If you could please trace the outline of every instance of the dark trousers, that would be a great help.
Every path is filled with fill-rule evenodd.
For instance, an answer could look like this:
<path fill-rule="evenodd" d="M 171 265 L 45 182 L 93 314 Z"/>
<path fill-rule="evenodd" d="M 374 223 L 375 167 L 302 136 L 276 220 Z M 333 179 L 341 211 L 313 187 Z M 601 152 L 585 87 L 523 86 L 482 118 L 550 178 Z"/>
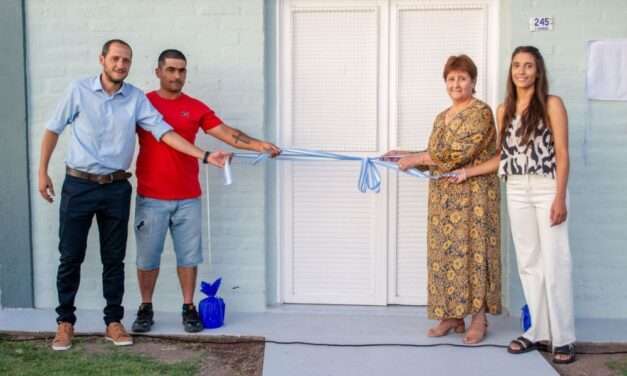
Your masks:
<path fill-rule="evenodd" d="M 106 301 L 104 312 L 104 320 L 107 325 L 112 322 L 119 322 L 123 317 L 124 311 L 121 304 L 124 292 L 124 260 L 126 248 L 131 193 L 132 189 L 130 183 L 124 180 L 102 185 L 70 176 L 66 176 L 63 186 L 60 207 L 59 247 L 60 255 L 60 262 L 57 275 L 57 285 L 59 305 L 56 309 L 58 315 L 57 322 L 65 321 L 74 324 L 76 320 L 74 304 L 80 281 L 81 265 L 85 257 L 88 233 L 94 216 L 96 216 L 100 238 L 100 254 L 103 267 L 102 276 L 103 295 Z"/>

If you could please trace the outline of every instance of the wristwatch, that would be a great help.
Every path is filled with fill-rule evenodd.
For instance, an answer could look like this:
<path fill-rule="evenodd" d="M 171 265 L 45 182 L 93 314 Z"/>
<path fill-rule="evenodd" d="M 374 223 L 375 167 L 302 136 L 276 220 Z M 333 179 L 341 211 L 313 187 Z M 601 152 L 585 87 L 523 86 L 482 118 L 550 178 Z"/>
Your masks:
<path fill-rule="evenodd" d="M 208 158 L 211 153 L 208 149 L 207 151 L 205 151 L 204 155 L 202 160 L 203 164 L 207 164 L 208 162 Z"/>

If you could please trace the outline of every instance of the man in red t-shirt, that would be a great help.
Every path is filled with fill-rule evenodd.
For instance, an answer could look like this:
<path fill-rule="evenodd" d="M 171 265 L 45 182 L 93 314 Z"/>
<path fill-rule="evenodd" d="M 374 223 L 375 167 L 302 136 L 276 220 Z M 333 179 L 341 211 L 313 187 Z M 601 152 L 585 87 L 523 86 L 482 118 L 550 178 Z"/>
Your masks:
<path fill-rule="evenodd" d="M 193 301 L 198 264 L 202 263 L 201 228 L 201 191 L 198 179 L 199 166 L 196 160 L 154 140 L 148 133 L 138 128 L 140 146 L 136 171 L 138 182 L 135 221 L 135 230 L 137 245 L 137 274 L 142 301 L 132 328 L 136 332 L 148 332 L 153 324 L 152 296 L 159 272 L 160 260 L 166 234 L 170 230 L 177 260 L 177 272 L 183 295 L 183 325 L 186 332 L 197 332 L 203 329 Z M 266 153 L 274 157 L 280 153 L 280 149 L 271 143 L 255 139 L 223 123 L 208 106 L 182 92 L 186 77 L 186 58 L 180 51 L 169 49 L 160 54 L 155 72 L 160 81 L 160 88 L 147 94 L 148 99 L 175 131 L 193 144 L 199 129 L 236 148 Z"/>

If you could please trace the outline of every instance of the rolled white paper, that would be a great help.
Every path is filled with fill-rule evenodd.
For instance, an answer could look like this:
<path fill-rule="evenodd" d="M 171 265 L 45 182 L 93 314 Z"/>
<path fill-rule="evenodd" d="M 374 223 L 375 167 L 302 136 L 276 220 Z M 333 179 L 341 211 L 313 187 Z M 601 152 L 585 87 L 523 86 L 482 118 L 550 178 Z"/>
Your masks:
<path fill-rule="evenodd" d="M 224 171 L 224 185 L 227 186 L 231 185 L 232 183 L 232 178 L 230 164 L 230 160 L 227 158 L 226 162 L 225 160 Z"/>

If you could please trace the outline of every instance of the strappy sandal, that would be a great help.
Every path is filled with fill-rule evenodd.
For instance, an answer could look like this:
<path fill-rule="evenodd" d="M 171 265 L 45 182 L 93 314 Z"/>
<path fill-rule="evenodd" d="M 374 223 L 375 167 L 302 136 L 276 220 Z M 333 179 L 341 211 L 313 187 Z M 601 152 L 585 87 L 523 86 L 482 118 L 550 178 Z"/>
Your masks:
<path fill-rule="evenodd" d="M 477 344 L 484 340 L 487 334 L 487 329 L 488 325 L 487 318 L 483 310 L 482 312 L 478 313 L 479 316 L 473 316 L 473 318 L 469 329 L 466 333 L 466 335 L 463 339 L 463 343 L 472 345 Z"/>
<path fill-rule="evenodd" d="M 539 349 L 540 345 L 546 349 L 547 345 L 536 342 L 532 342 L 524 337 L 521 336 L 511 341 L 507 349 L 508 353 L 513 354 L 520 354 L 529 352 L 534 350 Z M 518 345 L 518 349 L 512 348 L 514 344 Z"/>
<path fill-rule="evenodd" d="M 535 342 L 536 348 L 538 351 L 543 352 L 551 352 L 551 346 L 550 342 L 543 341 L 541 342 Z"/>
<path fill-rule="evenodd" d="M 563 346 L 555 347 L 553 353 L 553 363 L 558 364 L 568 364 L 574 362 L 576 359 L 576 354 L 575 345 L 571 343 Z M 556 357 L 559 355 L 567 355 L 568 357 L 564 359 Z"/>
<path fill-rule="evenodd" d="M 440 322 L 436 326 L 429 329 L 427 335 L 430 337 L 439 337 L 446 336 L 452 329 L 456 333 L 460 334 L 465 332 L 465 324 L 463 319 L 445 319 Z M 444 327 L 444 329 L 442 329 L 444 322 L 448 320 L 454 320 L 457 322 L 451 322 L 448 327 Z"/>

